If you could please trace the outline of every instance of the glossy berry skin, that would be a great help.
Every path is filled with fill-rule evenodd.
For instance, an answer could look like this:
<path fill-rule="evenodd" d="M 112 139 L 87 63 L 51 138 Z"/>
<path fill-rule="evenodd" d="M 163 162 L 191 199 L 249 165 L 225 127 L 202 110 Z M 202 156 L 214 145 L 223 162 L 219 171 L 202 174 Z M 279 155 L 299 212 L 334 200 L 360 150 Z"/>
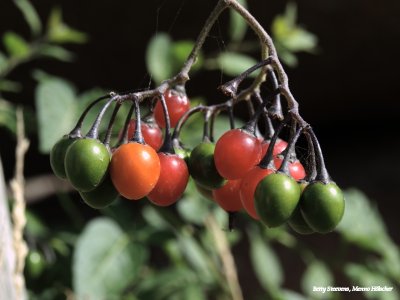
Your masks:
<path fill-rule="evenodd" d="M 236 212 L 240 211 L 243 207 L 240 198 L 239 192 L 241 184 L 241 180 L 228 180 L 225 185 L 218 189 L 213 190 L 212 194 L 214 199 L 219 205 L 223 209 L 228 212 Z"/>
<path fill-rule="evenodd" d="M 160 128 L 157 124 L 144 122 L 142 120 L 141 125 L 141 130 L 144 140 L 146 143 L 157 151 L 159 150 L 163 142 L 163 137 L 162 132 Z M 128 140 L 132 140 L 136 127 L 136 120 L 132 119 L 129 124 L 128 129 Z"/>
<path fill-rule="evenodd" d="M 286 148 L 288 144 L 287 142 L 283 140 L 278 138 L 275 144 L 273 152 L 273 156 L 275 156 L 279 154 L 286 149 Z M 267 140 L 260 139 L 261 143 L 262 151 L 262 153 L 261 157 L 264 157 L 267 151 L 271 141 Z"/>
<path fill-rule="evenodd" d="M 301 212 L 308 225 L 317 232 L 322 233 L 327 233 L 332 231 L 340 222 L 344 214 L 345 204 L 344 196 L 341 190 L 333 181 L 326 184 L 317 181 L 309 184 L 303 191 L 301 202 Z"/>
<path fill-rule="evenodd" d="M 258 184 L 262 179 L 271 174 L 274 173 L 274 170 L 260 168 L 258 165 L 251 170 L 243 177 L 241 181 L 241 185 L 239 191 L 240 197 L 243 207 L 250 216 L 255 219 L 259 221 L 259 217 L 257 214 L 255 207 L 254 196 L 256 188 Z"/>
<path fill-rule="evenodd" d="M 81 192 L 88 192 L 96 188 L 103 180 L 107 172 L 110 161 L 110 154 L 108 150 L 99 140 L 90 138 L 86 138 L 78 140 L 68 147 L 65 157 L 65 168 L 68 179 L 74 188 Z"/>
<path fill-rule="evenodd" d="M 299 201 L 301 193 L 301 190 L 297 182 L 293 178 L 282 173 L 276 173 L 268 176 L 261 180 L 257 186 L 255 193 L 255 205 L 256 211 L 261 221 L 270 227 L 276 227 L 285 223 L 292 215 Z"/>
<path fill-rule="evenodd" d="M 304 179 L 306 175 L 305 169 L 304 168 L 300 161 L 296 159 L 295 161 L 291 162 L 289 162 L 289 172 L 292 177 L 297 181 Z M 274 161 L 275 165 L 278 170 L 283 161 L 283 157 L 284 156 L 280 155 L 276 157 L 275 156 Z"/>
<path fill-rule="evenodd" d="M 165 99 L 167 108 L 169 113 L 170 121 L 171 128 L 175 127 L 179 120 L 183 115 L 187 111 L 190 109 L 190 102 L 186 95 L 181 94 L 173 90 L 167 90 L 164 94 Z M 161 101 L 157 101 L 154 109 L 154 113 L 155 119 L 158 125 L 162 128 L 166 127 L 163 109 Z"/>
<path fill-rule="evenodd" d="M 102 183 L 93 190 L 88 192 L 80 192 L 79 194 L 86 204 L 95 209 L 102 209 L 106 207 L 116 200 L 119 195 L 112 182 L 108 172 Z"/>
<path fill-rule="evenodd" d="M 56 176 L 62 179 L 66 179 L 67 177 L 65 170 L 65 157 L 68 147 L 72 144 L 78 139 L 74 138 L 70 138 L 67 136 L 65 136 L 57 142 L 53 147 L 50 153 L 50 164 L 53 171 Z"/>
<path fill-rule="evenodd" d="M 292 228 L 292 230 L 300 234 L 307 235 L 305 234 L 310 234 L 315 232 L 307 223 L 304 218 L 301 212 L 300 205 L 301 207 L 302 198 L 301 196 L 298 204 L 295 210 L 292 215 L 288 221 L 288 225 Z M 300 183 L 299 183 L 301 191 L 303 192 L 305 188 L 308 184 L 307 182 L 302 182 Z"/>
<path fill-rule="evenodd" d="M 215 189 L 220 187 L 225 184 L 225 180 L 218 172 L 215 166 L 214 160 L 214 156 L 215 144 L 208 142 L 202 142 L 193 149 L 190 156 L 189 161 L 189 168 L 190 174 L 197 184 L 207 189 Z"/>
<path fill-rule="evenodd" d="M 111 179 L 117 191 L 126 198 L 132 200 L 138 200 L 148 195 L 156 185 L 160 175 L 160 160 L 155 150 L 148 145 L 135 142 L 131 142 L 122 145 L 115 150 L 111 159 L 110 170 Z"/>
<path fill-rule="evenodd" d="M 159 158 L 160 162 L 161 168 L 160 176 L 154 189 L 148 194 L 147 198 L 153 203 L 159 206 L 167 206 L 171 205 L 177 201 L 182 195 L 187 185 L 189 178 L 189 172 L 185 161 L 176 154 L 158 153 Z"/>
<path fill-rule="evenodd" d="M 215 149 L 215 156 L 214 154 L 216 168 L 223 178 L 232 180 L 235 179 L 240 179 L 256 165 L 261 161 L 261 143 L 256 137 L 241 129 L 234 129 L 228 131 L 217 141 Z"/>

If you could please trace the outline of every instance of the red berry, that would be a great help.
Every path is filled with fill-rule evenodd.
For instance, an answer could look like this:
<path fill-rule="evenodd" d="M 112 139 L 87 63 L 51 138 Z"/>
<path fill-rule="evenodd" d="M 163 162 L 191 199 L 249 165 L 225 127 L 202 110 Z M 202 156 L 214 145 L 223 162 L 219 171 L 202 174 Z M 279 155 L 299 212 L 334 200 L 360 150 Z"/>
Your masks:
<path fill-rule="evenodd" d="M 220 188 L 212 191 L 214 200 L 218 203 L 221 208 L 228 212 L 236 212 L 241 210 L 243 206 L 240 198 L 239 191 L 241 184 L 241 180 L 228 180 L 226 184 Z"/>
<path fill-rule="evenodd" d="M 143 137 L 146 143 L 147 144 L 157 151 L 158 151 L 161 146 L 163 142 L 163 138 L 161 129 L 159 127 L 156 123 L 149 123 L 141 121 L 141 129 Z M 136 120 L 132 119 L 129 124 L 128 129 L 128 140 L 132 139 L 133 136 L 136 128 Z M 121 136 L 122 132 L 120 132 Z"/>
<path fill-rule="evenodd" d="M 243 206 L 247 213 L 252 217 L 257 220 L 259 219 L 258 215 L 255 208 L 254 200 L 254 196 L 256 188 L 259 182 L 265 177 L 275 172 L 274 170 L 268 169 L 264 169 L 256 166 L 245 175 L 241 181 L 240 192 L 240 198 Z"/>
<path fill-rule="evenodd" d="M 160 176 L 156 185 L 153 190 L 149 193 L 148 198 L 151 202 L 159 206 L 168 206 L 176 202 L 182 195 L 187 185 L 189 177 L 189 174 L 187 166 L 184 160 L 175 154 L 159 153 L 158 155 L 160 160 L 161 168 Z"/>
<path fill-rule="evenodd" d="M 295 161 L 291 162 L 289 162 L 289 171 L 291 176 L 297 181 L 305 178 L 306 174 L 305 170 L 303 166 L 300 161 L 296 159 Z M 274 161 L 275 165 L 278 170 L 283 161 L 283 157 L 284 156 L 280 155 L 276 157 L 275 156 Z"/>
<path fill-rule="evenodd" d="M 261 158 L 261 143 L 256 137 L 241 129 L 234 129 L 229 131 L 228 131 L 217 141 L 214 156 L 215 164 L 219 173 L 223 177 L 230 180 L 242 178 L 247 172 L 260 162 Z"/>
<path fill-rule="evenodd" d="M 167 90 L 164 94 L 165 100 L 169 115 L 170 119 L 170 123 L 171 127 L 175 127 L 179 120 L 183 115 L 187 111 L 190 109 L 190 102 L 186 95 L 181 94 L 173 90 Z M 154 112 L 155 119 L 158 125 L 162 128 L 166 127 L 163 109 L 160 99 L 156 104 Z"/>
<path fill-rule="evenodd" d="M 275 144 L 273 152 L 273 156 L 275 156 L 279 154 L 284 150 L 285 150 L 288 144 L 287 143 L 287 142 L 278 138 Z M 261 147 L 262 145 L 262 153 L 261 157 L 264 157 L 268 149 L 270 142 L 270 140 L 263 140 L 261 137 L 260 140 L 262 142 Z"/>

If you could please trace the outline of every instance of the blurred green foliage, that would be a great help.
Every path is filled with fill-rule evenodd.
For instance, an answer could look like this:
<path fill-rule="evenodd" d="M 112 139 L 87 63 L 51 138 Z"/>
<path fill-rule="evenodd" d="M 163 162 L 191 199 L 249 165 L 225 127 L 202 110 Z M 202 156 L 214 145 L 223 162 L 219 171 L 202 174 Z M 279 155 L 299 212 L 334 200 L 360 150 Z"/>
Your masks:
<path fill-rule="evenodd" d="M 54 229 L 52 225 L 28 210 L 26 236 L 30 249 L 26 270 L 27 285 L 31 299 L 62 299 L 71 292 L 79 299 L 189 299 L 193 300 L 212 299 L 231 299 L 228 284 L 223 272 L 221 256 L 215 244 L 209 220 L 215 220 L 234 252 L 240 278 L 245 274 L 257 279 L 252 288 L 254 299 L 346 299 L 346 294 L 319 294 L 311 291 L 314 286 L 384 285 L 398 287 L 391 293 L 364 292 L 367 299 L 399 299 L 400 265 L 399 248 L 388 234 L 384 221 L 373 203 L 360 191 L 353 189 L 346 192 L 346 210 L 343 220 L 333 235 L 337 238 L 339 253 L 335 258 L 321 256 L 318 249 L 303 243 L 302 237 L 285 227 L 269 229 L 242 213 L 238 215 L 240 225 L 232 232 L 227 232 L 227 215 L 212 201 L 201 196 L 191 180 L 183 197 L 173 208 L 157 208 L 144 199 L 135 203 L 120 199 L 108 208 L 98 212 L 90 221 L 85 221 L 79 207 L 83 203 L 75 203 L 73 195 L 59 193 L 58 198 L 66 219 L 63 228 Z M 63 47 L 63 43 L 82 43 L 88 40 L 85 34 L 69 27 L 62 19 L 61 8 L 53 9 L 44 27 L 32 4 L 26 0 L 15 0 L 32 33 L 31 41 L 12 31 L 4 33 L 2 39 L 6 54 L 0 51 L 0 91 L 19 92 L 21 85 L 6 78 L 14 68 L 31 60 L 46 57 L 68 62 L 75 56 Z M 34 97 L 40 151 L 47 154 L 54 143 L 72 128 L 80 113 L 94 99 L 106 93 L 100 88 L 80 93 L 68 80 L 36 70 L 33 74 L 38 83 Z M 203 52 L 193 70 L 220 69 L 228 76 L 234 76 L 255 63 L 252 51 L 242 51 L 250 48 L 254 41 L 246 40 L 247 27 L 242 18 L 232 11 L 229 28 L 230 39 L 224 52 L 207 56 Z M 296 23 L 296 5 L 289 3 L 285 13 L 276 17 L 272 23 L 272 31 L 280 56 L 287 65 L 295 66 L 297 62 L 295 54 L 299 51 L 314 53 L 317 48 L 317 38 Z M 194 41 L 174 41 L 167 33 L 158 33 L 149 43 L 146 54 L 147 68 L 155 82 L 159 83 L 177 72 L 192 48 Z M 296 260 L 301 260 L 306 266 L 301 275 L 301 292 L 285 289 L 285 279 L 292 271 L 291 266 L 281 260 L 277 250 L 280 246 L 286 248 Z M 202 118 L 193 118 L 182 131 L 182 141 L 191 149 L 201 140 Z M 0 95 L 0 125 L 15 133 L 15 105 Z M 215 125 L 217 139 L 229 126 L 227 117 L 222 115 L 217 118 Z M 115 126 L 114 137 L 121 126 L 128 107 L 123 108 Z M 101 104 L 86 118 L 85 131 L 89 128 Z M 355 262 L 350 255 L 355 248 L 360 254 Z M 200 98 L 195 101 L 193 96 L 192 102 L 207 102 Z"/>

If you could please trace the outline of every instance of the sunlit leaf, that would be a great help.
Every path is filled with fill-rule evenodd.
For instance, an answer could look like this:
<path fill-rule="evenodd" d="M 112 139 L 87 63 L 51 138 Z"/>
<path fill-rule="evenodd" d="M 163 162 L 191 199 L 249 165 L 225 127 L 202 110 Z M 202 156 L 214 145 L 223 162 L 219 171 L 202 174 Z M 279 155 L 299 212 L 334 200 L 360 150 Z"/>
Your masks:
<path fill-rule="evenodd" d="M 21 58 L 25 58 L 29 55 L 30 51 L 28 43 L 21 36 L 14 32 L 10 31 L 7 31 L 3 36 L 3 43 L 7 51 L 11 57 Z"/>
<path fill-rule="evenodd" d="M 172 42 L 171 51 L 171 57 L 173 65 L 173 71 L 177 73 L 181 68 L 191 52 L 191 51 L 194 46 L 194 42 L 192 41 L 182 40 L 184 41 L 176 41 Z M 197 58 L 197 59 L 192 67 L 191 71 L 195 71 L 199 69 L 201 66 L 203 62 L 203 58 L 201 54 L 202 53 L 200 53 Z"/>
<path fill-rule="evenodd" d="M 131 241 L 115 222 L 106 218 L 99 218 L 90 222 L 85 228 L 77 242 L 73 258 L 73 287 L 77 298 L 82 299 L 86 298 L 93 299 L 121 299 L 122 291 L 137 278 L 147 256 L 146 249 L 142 246 Z"/>
<path fill-rule="evenodd" d="M 38 118 L 39 140 L 39 148 L 41 152 L 48 153 L 52 147 L 60 138 L 71 130 L 75 122 L 76 98 L 74 90 L 66 81 L 54 78 L 40 82 L 36 89 L 35 95 L 35 99 Z"/>
<path fill-rule="evenodd" d="M 230 76 L 236 76 L 240 74 L 257 63 L 255 59 L 251 57 L 246 55 L 233 52 L 227 52 L 229 51 L 221 53 L 217 58 L 217 61 L 220 69 L 226 74 Z M 258 74 L 255 72 L 249 76 L 254 76 Z"/>
<path fill-rule="evenodd" d="M 146 55 L 146 60 L 147 68 L 150 74 L 156 82 L 160 82 L 172 76 L 173 69 L 173 65 L 171 61 L 171 41 L 168 35 L 163 33 L 159 33 L 152 38 L 149 43 L 147 48 Z"/>
<path fill-rule="evenodd" d="M 244 37 L 246 33 L 247 28 L 247 24 L 243 17 L 238 14 L 237 12 L 232 9 L 230 11 L 230 16 L 229 31 L 231 39 L 236 42 L 240 42 Z M 238 1 L 242 6 L 246 7 L 247 5 L 246 0 L 240 0 Z"/>
<path fill-rule="evenodd" d="M 62 17 L 62 12 L 60 8 L 54 8 L 51 12 L 49 17 L 48 24 L 48 31 L 47 35 L 49 40 L 54 43 L 83 43 L 87 42 L 88 38 L 86 34 L 82 32 L 72 28 L 63 22 Z"/>
<path fill-rule="evenodd" d="M 250 243 L 250 256 L 253 268 L 257 276 L 258 281 L 260 282 L 264 289 L 269 290 L 275 290 L 282 284 L 284 276 L 282 268 L 278 257 L 268 244 L 267 241 L 262 239 L 258 231 L 253 227 L 251 228 L 253 229 L 248 231 Z"/>
<path fill-rule="evenodd" d="M 31 30 L 33 35 L 37 36 L 41 32 L 42 26 L 42 24 L 39 16 L 36 10 L 32 4 L 27 0 L 14 0 L 14 2 L 20 10 L 22 13 Z"/>
<path fill-rule="evenodd" d="M 323 293 L 319 293 L 313 292 L 313 287 L 325 287 L 333 285 L 334 281 L 333 276 L 328 268 L 324 263 L 320 261 L 314 260 L 308 265 L 306 270 L 302 278 L 301 284 L 303 292 L 311 298 L 316 299 L 332 299 L 329 295 Z"/>

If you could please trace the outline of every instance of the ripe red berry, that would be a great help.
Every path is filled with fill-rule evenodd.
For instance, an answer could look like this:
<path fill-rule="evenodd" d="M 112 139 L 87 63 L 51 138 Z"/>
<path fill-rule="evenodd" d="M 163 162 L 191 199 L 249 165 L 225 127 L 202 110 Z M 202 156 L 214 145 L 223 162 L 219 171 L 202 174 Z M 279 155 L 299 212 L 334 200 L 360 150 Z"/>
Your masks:
<path fill-rule="evenodd" d="M 296 159 L 295 161 L 291 162 L 289 162 L 289 172 L 292 177 L 297 181 L 305 178 L 306 174 L 305 170 L 303 166 L 300 161 Z M 283 156 L 280 155 L 276 157 L 275 156 L 274 161 L 275 165 L 278 170 L 283 161 Z"/>
<path fill-rule="evenodd" d="M 236 212 L 241 210 L 243 206 L 240 198 L 239 191 L 241 184 L 241 180 L 228 180 L 226 184 L 220 188 L 212 191 L 214 200 L 218 203 L 221 208 L 228 212 Z"/>
<path fill-rule="evenodd" d="M 189 178 L 189 172 L 186 164 L 184 160 L 175 154 L 159 153 L 158 156 L 160 160 L 161 168 L 160 176 L 156 185 L 147 197 L 151 202 L 159 206 L 168 206 L 176 202 L 182 195 L 187 185 Z"/>
<path fill-rule="evenodd" d="M 190 109 L 190 102 L 186 95 L 181 94 L 176 91 L 172 90 L 167 90 L 164 94 L 165 100 L 169 115 L 170 119 L 170 126 L 175 127 L 179 120 L 185 112 Z M 155 119 L 158 125 L 162 128 L 166 127 L 163 109 L 161 101 L 157 101 L 154 112 Z"/>
<path fill-rule="evenodd" d="M 242 178 L 247 172 L 260 162 L 261 158 L 261 143 L 256 137 L 241 129 L 235 129 L 227 131 L 217 142 L 214 155 L 215 164 L 219 173 L 223 177 L 230 180 Z"/>
<path fill-rule="evenodd" d="M 155 123 L 149 123 L 141 121 L 141 131 L 145 142 L 150 146 L 157 151 L 159 150 L 163 142 L 163 139 L 162 132 L 159 126 Z M 128 140 L 132 139 L 133 136 L 136 128 L 136 120 L 132 119 L 129 124 L 128 129 Z"/>
<path fill-rule="evenodd" d="M 273 156 L 275 156 L 279 154 L 286 149 L 286 148 L 288 144 L 287 142 L 283 140 L 278 138 L 275 144 L 273 152 Z M 264 157 L 268 149 L 270 142 L 269 140 L 264 140 L 261 138 L 260 138 L 262 149 L 262 153 L 261 157 Z"/>
<path fill-rule="evenodd" d="M 110 173 L 113 184 L 119 193 L 126 198 L 136 200 L 138 200 L 149 194 L 156 184 L 160 175 L 160 161 L 158 156 L 154 149 L 148 145 L 135 142 L 131 142 L 122 145 L 114 151 L 110 165 Z"/>
<path fill-rule="evenodd" d="M 251 170 L 242 178 L 239 193 L 240 191 L 240 198 L 243 206 L 247 213 L 253 218 L 257 220 L 260 219 L 258 215 L 255 208 L 254 197 L 255 191 L 258 184 L 263 178 L 273 173 L 275 170 L 268 169 L 264 169 L 257 166 Z"/>

